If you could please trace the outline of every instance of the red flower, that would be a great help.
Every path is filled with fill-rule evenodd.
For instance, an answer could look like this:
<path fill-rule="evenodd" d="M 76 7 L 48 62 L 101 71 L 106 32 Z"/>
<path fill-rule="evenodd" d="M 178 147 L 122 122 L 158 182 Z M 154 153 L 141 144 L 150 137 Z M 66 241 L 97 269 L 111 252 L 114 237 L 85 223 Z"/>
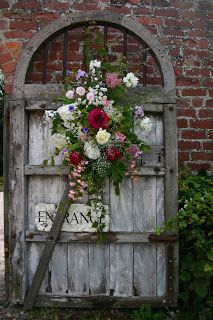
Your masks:
<path fill-rule="evenodd" d="M 105 156 L 107 160 L 111 161 L 115 161 L 121 158 L 122 157 L 122 153 L 115 147 L 110 147 L 112 148 L 108 148 L 105 152 Z"/>
<path fill-rule="evenodd" d="M 89 112 L 88 119 L 89 123 L 92 128 L 99 129 L 105 127 L 109 119 L 106 113 L 100 108 L 95 108 Z"/>
<path fill-rule="evenodd" d="M 69 156 L 70 163 L 76 166 L 80 163 L 81 159 L 81 158 L 80 154 L 76 151 L 73 151 Z"/>

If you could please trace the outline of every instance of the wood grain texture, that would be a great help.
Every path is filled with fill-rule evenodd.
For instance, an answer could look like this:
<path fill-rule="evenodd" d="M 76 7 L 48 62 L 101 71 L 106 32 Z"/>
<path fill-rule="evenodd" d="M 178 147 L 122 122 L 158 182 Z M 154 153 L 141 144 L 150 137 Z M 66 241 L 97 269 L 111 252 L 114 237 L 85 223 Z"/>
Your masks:
<path fill-rule="evenodd" d="M 134 245 L 134 285 L 135 295 L 140 296 L 148 296 L 152 297 L 156 296 L 156 245 L 154 244 L 138 244 Z"/>
<path fill-rule="evenodd" d="M 26 213 L 25 202 L 26 182 L 24 174 L 24 166 L 26 159 L 26 138 L 27 138 L 25 130 L 26 126 L 25 107 L 25 101 L 10 101 L 10 135 L 9 156 L 10 160 L 9 167 L 9 188 L 10 198 L 8 210 L 10 229 L 10 283 L 9 298 L 12 303 L 23 303 L 26 290 L 26 264 L 27 260 L 26 257 L 25 232 L 26 218 L 25 211 Z"/>
<path fill-rule="evenodd" d="M 72 294 L 73 295 L 83 295 L 81 294 L 88 295 L 89 293 L 89 261 L 88 248 L 88 244 L 81 244 L 75 243 L 77 244 L 69 244 L 68 249 L 68 292 Z"/>
<path fill-rule="evenodd" d="M 114 309 L 123 308 L 140 308 L 142 304 L 150 304 L 154 307 L 158 307 L 175 306 L 174 304 L 168 305 L 165 298 L 153 297 L 119 297 L 97 296 L 99 295 L 83 297 L 81 296 L 76 297 L 64 296 L 58 296 L 50 295 L 41 295 L 37 298 L 36 305 L 38 307 L 48 307 L 71 308 L 102 308 L 100 309 L 109 308 L 116 308 Z"/>
<path fill-rule="evenodd" d="M 109 294 L 109 245 L 107 244 L 99 244 L 95 243 L 93 244 L 89 244 L 89 290 L 90 294 L 94 295 L 97 294 Z"/>

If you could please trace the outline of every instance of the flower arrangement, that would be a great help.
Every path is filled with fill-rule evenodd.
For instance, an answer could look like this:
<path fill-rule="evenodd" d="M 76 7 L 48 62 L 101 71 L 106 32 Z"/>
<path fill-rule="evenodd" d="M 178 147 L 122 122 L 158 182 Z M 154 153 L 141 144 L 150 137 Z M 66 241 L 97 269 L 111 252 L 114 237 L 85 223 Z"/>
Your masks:
<path fill-rule="evenodd" d="M 105 225 L 98 222 L 106 213 L 102 200 L 104 178 L 109 177 L 112 179 L 116 194 L 119 195 L 119 185 L 126 176 L 130 175 L 132 171 L 136 169 L 137 162 L 142 158 L 144 152 L 150 150 L 149 146 L 138 138 L 135 128 L 139 127 L 145 132 L 149 132 L 152 126 L 150 119 L 144 115 L 143 107 L 125 104 L 122 102 L 122 98 L 126 93 L 128 88 L 136 87 L 138 83 L 138 78 L 131 72 L 124 75 L 118 72 L 106 72 L 102 67 L 102 62 L 97 60 L 91 60 L 89 64 L 89 73 L 79 69 L 75 75 L 75 79 L 68 84 L 68 89 L 64 98 L 64 104 L 55 111 L 45 111 L 45 117 L 49 124 L 55 149 L 52 159 L 52 165 L 54 157 L 60 154 L 63 158 L 63 164 L 70 166 L 69 182 L 70 188 L 68 196 L 73 201 L 79 200 L 86 191 L 89 195 L 89 199 L 88 203 L 92 209 L 98 211 L 99 215 L 93 225 L 96 230 L 100 232 L 104 229 Z M 48 164 L 48 159 L 43 162 Z"/>

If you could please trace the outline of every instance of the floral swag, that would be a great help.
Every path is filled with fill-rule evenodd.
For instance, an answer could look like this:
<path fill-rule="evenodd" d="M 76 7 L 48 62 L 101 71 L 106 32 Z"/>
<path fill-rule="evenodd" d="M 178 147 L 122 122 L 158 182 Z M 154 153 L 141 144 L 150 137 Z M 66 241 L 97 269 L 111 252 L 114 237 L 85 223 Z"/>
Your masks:
<path fill-rule="evenodd" d="M 54 157 L 60 155 L 63 159 L 63 164 L 70 167 L 69 182 L 70 190 L 68 196 L 73 201 L 78 201 L 86 191 L 89 197 L 88 204 L 97 214 L 95 221 L 93 218 L 93 227 L 100 233 L 105 229 L 105 223 L 101 222 L 105 215 L 106 211 L 102 198 L 105 178 L 110 177 L 115 187 L 115 193 L 119 196 L 119 186 L 125 176 L 130 176 L 136 169 L 137 165 L 143 157 L 143 153 L 151 149 L 144 141 L 140 140 L 136 133 L 138 128 L 146 133 L 150 131 L 152 126 L 150 118 L 146 117 L 142 106 L 122 102 L 123 97 L 127 95 L 127 89 L 136 87 L 139 79 L 132 73 L 127 73 L 125 77 L 122 72 L 107 72 L 107 67 L 103 62 L 96 60 L 91 60 L 89 64 L 89 72 L 78 70 L 73 81 L 69 81 L 67 91 L 64 98 L 64 104 L 55 111 L 46 111 L 45 114 L 46 121 L 48 121 L 52 139 L 55 149 L 54 154 L 47 160 L 43 161 L 44 166 L 51 158 L 51 164 L 54 164 Z"/>

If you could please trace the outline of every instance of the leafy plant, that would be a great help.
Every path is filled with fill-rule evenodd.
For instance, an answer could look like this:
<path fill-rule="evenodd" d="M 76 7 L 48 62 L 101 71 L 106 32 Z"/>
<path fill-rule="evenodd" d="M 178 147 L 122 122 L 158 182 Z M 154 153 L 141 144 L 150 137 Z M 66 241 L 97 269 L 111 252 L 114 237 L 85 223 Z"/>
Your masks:
<path fill-rule="evenodd" d="M 212 228 L 213 218 L 213 183 L 212 178 L 205 175 L 191 176 L 188 171 L 181 174 L 179 182 L 179 211 L 177 216 L 171 219 L 163 226 L 157 230 L 157 234 L 167 230 L 174 231 L 177 227 L 179 232 L 180 256 L 180 270 L 179 274 L 180 284 L 180 292 L 179 297 L 184 310 L 193 310 L 192 319 L 208 319 L 203 316 L 200 318 L 198 316 L 203 308 L 203 304 L 206 300 L 210 292 L 212 275 L 213 275 L 213 232 Z"/>

